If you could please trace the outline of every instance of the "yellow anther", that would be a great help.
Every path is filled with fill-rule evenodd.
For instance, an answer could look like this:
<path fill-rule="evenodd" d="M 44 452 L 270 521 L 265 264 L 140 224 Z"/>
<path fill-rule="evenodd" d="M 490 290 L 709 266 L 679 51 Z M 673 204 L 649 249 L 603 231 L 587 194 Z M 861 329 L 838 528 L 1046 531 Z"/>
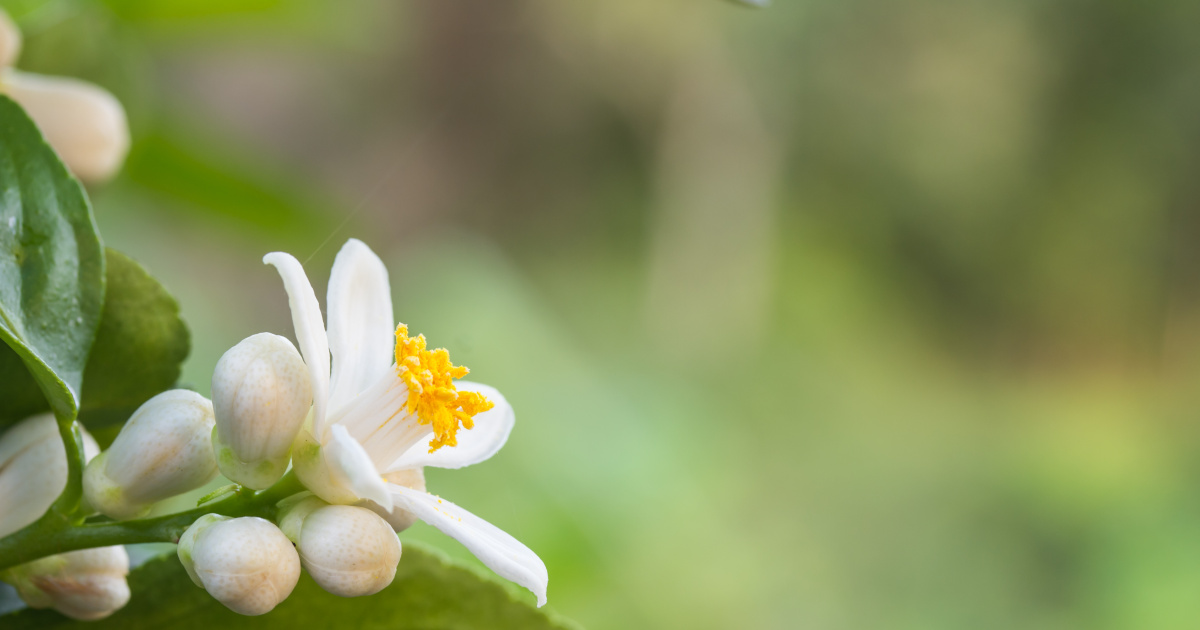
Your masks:
<path fill-rule="evenodd" d="M 395 355 L 398 376 L 408 388 L 407 413 L 416 413 L 419 423 L 431 425 L 435 436 L 430 445 L 430 453 L 444 446 L 457 444 L 456 433 L 459 428 L 470 429 L 474 426 L 473 417 L 477 414 L 492 409 L 494 404 L 478 392 L 458 392 L 452 381 L 466 376 L 469 371 L 466 367 L 451 365 L 447 349 L 427 350 L 425 336 L 409 337 L 407 326 L 401 323 L 397 328 Z"/>

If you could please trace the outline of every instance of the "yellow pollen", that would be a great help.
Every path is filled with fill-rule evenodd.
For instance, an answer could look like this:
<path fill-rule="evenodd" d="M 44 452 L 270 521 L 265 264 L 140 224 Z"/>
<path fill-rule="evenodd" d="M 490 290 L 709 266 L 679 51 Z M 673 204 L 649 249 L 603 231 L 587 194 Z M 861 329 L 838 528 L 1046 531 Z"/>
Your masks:
<path fill-rule="evenodd" d="M 468 430 L 474 427 L 473 417 L 477 414 L 492 409 L 495 404 L 476 392 L 458 392 L 452 381 L 466 376 L 469 371 L 466 367 L 451 365 L 447 349 L 427 350 L 424 334 L 410 339 L 406 325 L 401 324 L 397 327 L 395 353 L 397 374 L 408 388 L 407 413 L 416 414 L 419 423 L 431 425 L 435 436 L 430 445 L 430 453 L 444 446 L 457 446 L 456 433 L 460 426 Z"/>

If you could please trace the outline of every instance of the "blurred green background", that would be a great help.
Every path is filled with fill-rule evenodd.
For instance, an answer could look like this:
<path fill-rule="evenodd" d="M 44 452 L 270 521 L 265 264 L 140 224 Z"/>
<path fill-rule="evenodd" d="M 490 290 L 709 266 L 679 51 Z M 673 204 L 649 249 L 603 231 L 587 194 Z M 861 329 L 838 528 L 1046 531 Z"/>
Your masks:
<path fill-rule="evenodd" d="M 486 464 L 460 471 L 429 471 L 429 487 L 512 533 L 541 555 L 550 569 L 550 607 L 590 628 L 1036 629 L 1195 628 L 1200 620 L 1200 160 L 1200 2 L 783 0 L 760 12 L 712 0 L 295 0 L 11 0 L 2 2 L 26 30 L 22 69 L 86 77 L 114 91 L 128 107 L 135 145 L 121 177 L 91 191 L 105 241 L 139 259 L 178 296 L 196 340 L 184 379 L 205 393 L 216 358 L 240 339 L 263 330 L 292 334 L 285 294 L 261 255 L 281 248 L 303 260 L 321 295 L 333 256 L 347 237 L 363 238 L 390 264 L 397 316 L 507 395 L 519 420 L 507 448 Z M 475 562 L 457 543 L 420 524 L 404 534 Z"/>

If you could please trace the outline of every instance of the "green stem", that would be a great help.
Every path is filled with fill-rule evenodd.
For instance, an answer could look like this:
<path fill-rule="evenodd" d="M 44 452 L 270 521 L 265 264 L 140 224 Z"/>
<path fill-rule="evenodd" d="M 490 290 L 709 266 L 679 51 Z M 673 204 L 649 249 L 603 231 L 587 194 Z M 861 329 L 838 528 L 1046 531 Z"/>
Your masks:
<path fill-rule="evenodd" d="M 86 458 L 84 451 L 84 444 L 79 424 L 73 419 L 65 421 L 59 417 L 58 427 L 60 435 L 64 445 L 68 467 L 67 474 L 67 482 L 62 492 L 51 507 L 51 511 L 68 520 L 76 520 L 81 506 L 83 469 Z"/>
<path fill-rule="evenodd" d="M 75 550 L 123 544 L 158 542 L 176 543 L 184 531 L 196 520 L 205 514 L 214 513 L 230 516 L 257 516 L 270 519 L 274 517 L 277 503 L 281 500 L 304 490 L 298 479 L 290 472 L 271 488 L 257 492 L 242 487 L 229 497 L 203 505 L 188 511 L 146 519 L 88 524 L 71 524 L 52 510 L 36 522 L 17 532 L 0 540 L 0 571 L 46 556 Z"/>

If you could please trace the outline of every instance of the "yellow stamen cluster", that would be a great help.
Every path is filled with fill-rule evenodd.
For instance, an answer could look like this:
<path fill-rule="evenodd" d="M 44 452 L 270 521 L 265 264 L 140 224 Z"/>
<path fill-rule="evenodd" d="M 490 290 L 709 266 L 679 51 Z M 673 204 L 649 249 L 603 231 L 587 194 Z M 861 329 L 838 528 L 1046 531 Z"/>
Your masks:
<path fill-rule="evenodd" d="M 416 414 L 420 423 L 432 425 L 435 438 L 430 443 L 430 453 L 444 446 L 455 446 L 457 428 L 471 429 L 474 425 L 473 416 L 493 408 L 494 404 L 478 392 L 458 392 L 452 381 L 466 376 L 469 371 L 466 367 L 451 365 L 447 349 L 427 350 L 424 334 L 410 339 L 406 324 L 397 326 L 395 354 L 398 375 L 408 388 L 407 413 Z"/>

